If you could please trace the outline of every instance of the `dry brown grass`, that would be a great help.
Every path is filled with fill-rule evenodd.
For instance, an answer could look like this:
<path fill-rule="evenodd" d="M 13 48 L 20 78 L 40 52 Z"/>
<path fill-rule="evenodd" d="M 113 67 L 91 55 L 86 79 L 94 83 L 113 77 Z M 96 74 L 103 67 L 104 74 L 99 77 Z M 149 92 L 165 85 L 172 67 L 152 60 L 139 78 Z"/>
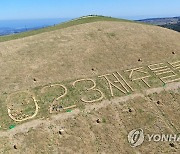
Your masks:
<path fill-rule="evenodd" d="M 121 70 L 140 65 L 141 66 L 152 63 L 167 61 L 172 61 L 179 58 L 180 50 L 180 34 L 176 32 L 153 26 L 150 26 L 133 23 L 119 22 L 99 22 L 95 23 L 92 23 L 80 25 L 60 30 L 49 32 L 12 41 L 0 43 L 0 60 L 1 72 L 0 81 L 1 91 L 5 91 L 7 92 L 25 89 L 39 85 L 47 84 L 47 83 L 93 76 L 96 74 L 103 74 L 111 72 L 115 70 Z M 115 36 L 109 37 L 108 33 L 115 33 Z M 143 62 L 137 62 L 140 57 Z M 171 54 L 173 50 L 176 54 L 175 55 Z M 97 71 L 91 71 L 93 67 Z M 36 78 L 37 82 L 32 81 Z M 101 32 L 97 30 L 101 28 Z"/>
<path fill-rule="evenodd" d="M 100 22 L 88 23 L 50 32 L 40 34 L 16 40 L 0 43 L 0 67 L 1 71 L 0 80 L 0 103 L 3 110 L 0 116 L 7 116 L 5 100 L 10 93 L 20 90 L 22 91 L 51 83 L 63 82 L 68 80 L 71 81 L 78 79 L 110 73 L 119 70 L 123 70 L 161 62 L 172 62 L 180 59 L 180 34 L 174 31 L 169 30 L 154 26 L 144 25 L 136 23 L 120 22 L 110 22 L 102 21 Z M 140 127 L 144 129 L 148 132 L 160 133 L 178 132 L 180 127 L 178 123 L 180 98 L 178 93 L 173 91 L 172 94 L 169 92 L 163 92 L 158 95 L 153 95 L 145 98 L 139 97 L 125 103 L 115 104 L 111 104 L 106 107 L 96 110 L 92 110 L 89 113 L 82 111 L 78 114 L 67 119 L 54 121 L 48 121 L 49 125 L 40 125 L 36 130 L 29 130 L 23 133 L 19 132 L 12 135 L 1 138 L 0 143 L 1 153 L 38 153 L 42 152 L 47 153 L 95 153 L 99 152 L 104 153 L 163 153 L 178 152 L 179 146 L 177 143 L 176 148 L 172 148 L 166 143 L 150 144 L 145 142 L 142 146 L 134 149 L 130 147 L 127 141 L 127 134 L 130 130 Z M 61 128 L 65 129 L 65 135 L 59 135 L 57 131 Z M 158 99 L 162 100 L 163 104 L 159 106 L 155 103 Z M 95 123 L 97 119 L 103 120 L 100 124 Z M 15 143 L 19 149 L 16 150 L 12 148 Z M 128 112 L 130 107 L 133 112 Z M 5 122 L 0 119 L 1 124 Z M 36 123 L 31 121 L 32 125 Z M 142 60 L 140 63 L 138 59 Z"/>

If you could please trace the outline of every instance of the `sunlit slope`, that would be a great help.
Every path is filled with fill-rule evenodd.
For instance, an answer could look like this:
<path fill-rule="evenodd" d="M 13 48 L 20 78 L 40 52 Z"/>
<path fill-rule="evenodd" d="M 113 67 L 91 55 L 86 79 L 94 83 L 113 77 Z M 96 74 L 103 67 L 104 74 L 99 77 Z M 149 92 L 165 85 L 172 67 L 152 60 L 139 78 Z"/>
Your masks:
<path fill-rule="evenodd" d="M 69 27 L 69 28 L 54 30 L 56 31 L 47 32 L 15 40 L 0 43 L 0 66 L 1 70 L 0 81 L 1 91 L 13 91 L 23 89 L 53 82 L 60 82 L 66 80 L 71 80 L 83 77 L 95 76 L 101 74 L 138 66 L 146 65 L 152 63 L 177 60 L 180 56 L 180 34 L 176 32 L 158 27 L 128 22 L 122 22 L 98 21 Z M 138 62 L 139 58 L 143 62 Z M 37 82 L 32 81 L 36 78 Z M 173 51 L 176 54 L 172 54 Z"/>
<path fill-rule="evenodd" d="M 51 26 L 44 28 L 36 30 L 34 30 L 30 31 L 17 34 L 5 36 L 0 36 L 0 42 L 1 42 L 17 39 L 26 37 L 42 33 L 47 32 L 53 31 L 56 30 L 65 28 L 77 25 L 88 23 L 100 21 L 115 21 L 122 22 L 120 21 L 129 22 L 133 22 L 133 21 L 122 19 L 115 18 L 102 16 L 85 16 L 80 18 L 79 18 L 71 20 L 71 21 L 66 22 L 52 26 Z"/>
<path fill-rule="evenodd" d="M 1 108 L 0 117 L 0 135 L 1 139 L 0 149 L 0 153 L 52 153 L 55 151 L 65 153 L 155 153 L 178 153 L 179 149 L 179 143 L 145 141 L 141 146 L 134 148 L 131 147 L 127 139 L 128 134 L 131 130 L 139 128 L 143 129 L 145 134 L 149 133 L 170 134 L 178 134 L 180 126 L 178 120 L 180 107 L 179 82 L 175 82 L 171 84 L 163 84 L 160 79 L 153 77 L 153 71 L 149 71 L 151 78 L 147 80 L 151 87 L 141 81 L 134 82 L 128 78 L 127 69 L 142 67 L 144 68 L 151 64 L 164 63 L 170 67 L 167 62 L 176 62 L 180 60 L 180 33 L 155 26 L 123 21 L 93 21 L 95 22 L 84 23 L 60 29 L 56 29 L 34 35 L 0 43 L 0 104 Z M 129 91 L 125 94 L 113 88 L 114 92 L 114 97 L 110 91 L 110 87 L 105 80 L 97 77 L 108 73 L 113 83 L 118 84 L 112 76 L 115 71 L 119 71 L 134 90 L 131 89 L 124 84 Z M 62 106 L 64 111 L 51 112 L 54 103 Z M 92 83 L 97 84 L 96 89 L 91 89 L 88 94 L 87 88 L 91 87 Z M 88 79 L 93 79 L 90 84 L 87 80 L 83 84 L 81 78 Z M 68 87 L 63 89 L 59 87 L 54 87 L 49 85 L 62 85 Z M 100 97 L 98 89 L 102 91 L 103 99 L 99 99 Z M 64 91 L 67 95 L 64 98 L 60 99 Z M 17 118 L 25 118 L 25 121 L 17 121 Z M 71 105 L 76 105 L 70 110 L 66 109 Z M 84 18 L 78 20 L 92 20 L 92 18 Z M 169 70 L 165 69 L 159 73 L 165 72 Z M 96 99 L 93 103 L 87 101 Z M 178 68 L 180 63 L 175 63 Z M 178 73 L 178 69 L 174 72 Z M 179 79 L 179 75 L 175 76 Z"/>

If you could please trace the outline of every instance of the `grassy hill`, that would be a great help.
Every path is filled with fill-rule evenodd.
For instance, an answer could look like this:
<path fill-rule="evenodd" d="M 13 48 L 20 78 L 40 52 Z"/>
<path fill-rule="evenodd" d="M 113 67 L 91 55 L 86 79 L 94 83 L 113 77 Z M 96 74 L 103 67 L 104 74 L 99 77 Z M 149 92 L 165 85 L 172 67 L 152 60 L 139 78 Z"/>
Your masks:
<path fill-rule="evenodd" d="M 10 36 L 0 37 L 0 68 L 1 72 L 0 79 L 0 104 L 1 108 L 0 115 L 0 153 L 79 153 L 178 153 L 180 147 L 179 143 L 159 142 L 148 142 L 147 140 L 140 146 L 135 148 L 131 147 L 127 139 L 128 133 L 133 129 L 142 128 L 145 133 L 160 134 L 178 134 L 180 129 L 179 121 L 180 99 L 180 84 L 178 78 L 180 78 L 180 73 L 178 68 L 180 64 L 180 33 L 156 26 L 142 24 L 129 21 L 106 17 L 98 17 L 85 17 L 78 19 L 52 27 Z M 165 84 L 163 81 L 171 75 L 174 82 Z M 134 73 L 129 70 L 135 68 Z M 169 69 L 174 71 L 173 76 Z M 158 72 L 161 77 L 154 74 Z M 103 78 L 104 74 L 108 78 Z M 143 74 L 146 78 L 141 78 Z M 167 76 L 162 78 L 165 73 Z M 164 69 L 159 71 L 160 67 Z M 140 78 L 140 80 L 133 80 Z"/>
<path fill-rule="evenodd" d="M 131 22 L 133 21 L 123 19 L 119 19 L 110 17 L 100 16 L 89 16 L 91 17 L 83 16 L 85 17 L 78 18 L 71 21 L 66 22 L 58 25 L 52 26 L 49 27 L 36 30 L 25 32 L 18 34 L 16 34 L 8 36 L 0 36 L 0 42 L 2 42 L 16 39 L 30 36 L 46 32 L 48 32 L 56 30 L 65 28 L 81 24 L 89 23 L 93 22 L 102 21 L 118 21 Z"/>

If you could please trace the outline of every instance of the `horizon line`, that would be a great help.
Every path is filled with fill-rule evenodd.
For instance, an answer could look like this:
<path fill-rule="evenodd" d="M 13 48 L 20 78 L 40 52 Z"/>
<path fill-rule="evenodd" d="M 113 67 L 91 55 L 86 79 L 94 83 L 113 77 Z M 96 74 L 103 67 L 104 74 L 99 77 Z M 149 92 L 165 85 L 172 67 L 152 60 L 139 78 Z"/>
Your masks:
<path fill-rule="evenodd" d="M 131 20 L 138 20 L 149 19 L 164 18 L 169 18 L 180 17 L 180 15 L 174 15 L 160 16 L 158 15 L 150 17 L 144 17 L 143 16 L 144 15 L 131 16 L 126 17 L 114 16 L 98 15 L 96 16 L 101 16 L 110 17 L 122 19 Z M 17 19 L 19 18 L 15 19 L 0 19 L 0 21 L 11 21 L 15 20 L 13 21 L 22 20 L 45 20 L 60 19 L 72 19 L 79 18 L 83 17 L 83 16 L 79 16 L 77 17 L 50 17 L 46 18 L 42 17 L 41 19 L 41 17 L 35 18 L 27 18 Z M 84 16 L 88 16 L 89 15 L 84 15 Z M 139 16 L 141 16 L 143 17 L 141 17 Z M 135 19 L 136 18 L 138 19 Z"/>

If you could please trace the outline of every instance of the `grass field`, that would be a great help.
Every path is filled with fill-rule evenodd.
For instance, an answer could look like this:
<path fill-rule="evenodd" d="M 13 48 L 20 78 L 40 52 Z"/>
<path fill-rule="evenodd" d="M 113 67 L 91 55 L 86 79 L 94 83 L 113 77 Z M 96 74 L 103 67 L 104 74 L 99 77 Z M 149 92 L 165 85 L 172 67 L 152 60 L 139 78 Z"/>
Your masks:
<path fill-rule="evenodd" d="M 180 78 L 179 64 L 180 66 L 180 33 L 159 27 L 136 23 L 130 21 L 122 20 L 106 17 L 89 17 L 75 20 L 52 27 L 47 28 L 15 35 L 0 37 L 0 68 L 1 72 L 0 79 L 0 104 L 1 108 L 0 117 L 0 153 L 59 153 L 59 151 L 63 153 L 120 153 L 124 154 L 129 153 L 178 153 L 180 147 L 179 143 L 174 143 L 174 147 L 170 146 L 168 142 L 149 143 L 145 141 L 142 146 L 132 149 L 127 140 L 127 133 L 133 129 L 140 128 L 144 129 L 146 133 L 178 133 L 180 128 L 179 121 L 180 101 L 180 83 L 176 82 L 172 84 L 163 84 L 147 66 L 151 64 L 164 63 L 159 66 L 168 65 Z M 115 84 L 122 88 L 124 87 L 118 83 L 112 74 L 119 71 L 135 91 L 133 91 L 126 87 L 130 91 L 124 94 L 118 89 L 113 87 L 113 97 L 106 79 L 98 76 L 110 74 L 109 79 Z M 142 67 L 141 73 L 146 71 L 145 75 L 151 75 L 146 80 L 151 86 L 149 89 L 146 84 L 141 81 L 133 81 L 129 78 L 130 74 L 129 69 Z M 19 118 L 34 115 L 36 109 L 34 99 L 38 101 L 38 115 L 30 120 L 19 122 L 12 120 L 8 115 L 7 107 L 14 109 L 11 113 Z M 65 110 L 58 112 L 50 113 L 49 109 L 52 105 L 65 107 L 77 105 L 77 107 L 70 110 Z M 52 86 L 61 84 L 67 87 L 67 96 L 61 98 L 66 91 L 62 86 Z M 79 79 L 90 79 L 95 80 L 96 88 L 91 80 L 85 81 Z M 166 62 L 175 62 L 177 69 Z M 135 74 L 132 76 L 138 78 L 143 74 Z M 101 94 L 98 90 L 102 91 L 104 95 L 103 99 L 97 99 L 101 98 Z M 87 102 L 90 100 L 98 100 L 93 102 Z M 13 148 L 16 144 L 17 149 Z"/>

